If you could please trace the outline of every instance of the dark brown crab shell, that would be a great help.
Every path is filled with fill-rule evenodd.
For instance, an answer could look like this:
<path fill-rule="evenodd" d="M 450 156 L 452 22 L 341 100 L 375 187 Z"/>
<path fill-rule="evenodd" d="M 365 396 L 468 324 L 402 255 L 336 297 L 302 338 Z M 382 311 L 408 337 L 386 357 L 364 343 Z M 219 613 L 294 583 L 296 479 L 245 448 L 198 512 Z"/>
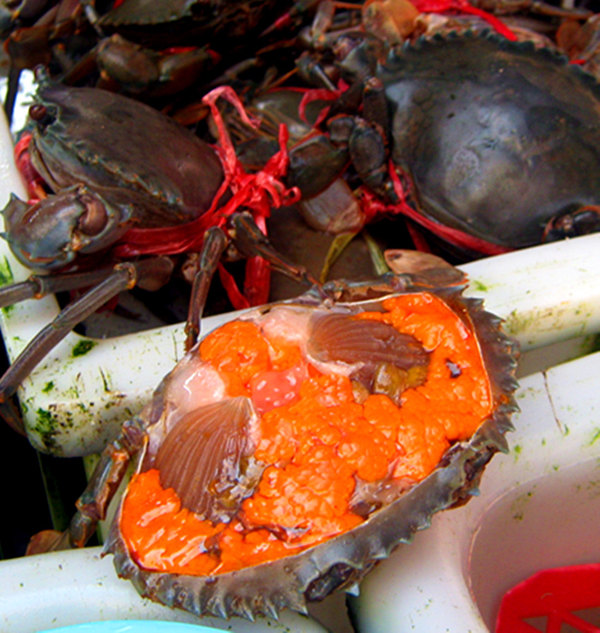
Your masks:
<path fill-rule="evenodd" d="M 155 109 L 125 96 L 100 89 L 84 87 L 74 88 L 52 83 L 40 72 L 36 105 L 50 113 L 47 120 L 40 121 L 33 131 L 33 158 L 35 166 L 54 190 L 81 183 L 96 191 L 102 192 L 110 202 L 128 212 L 130 206 L 137 206 L 135 224 L 149 226 L 173 225 L 192 220 L 209 207 L 223 179 L 221 163 L 213 150 L 190 131 Z M 122 217 L 122 222 L 131 221 L 130 217 Z"/>
<path fill-rule="evenodd" d="M 238 45 L 252 34 L 267 27 L 273 19 L 273 11 L 277 12 L 277 0 L 244 1 L 202 0 L 172 0 L 166 1 L 128 0 L 118 4 L 99 18 L 99 23 L 106 32 L 116 31 L 133 41 L 160 48 L 171 46 L 175 40 L 179 46 L 188 45 L 192 46 L 227 43 L 228 49 Z"/>
<path fill-rule="evenodd" d="M 466 502 L 476 489 L 484 468 L 494 454 L 507 449 L 505 434 L 511 428 L 510 417 L 516 406 L 512 395 L 517 385 L 514 376 L 518 354 L 517 344 L 501 332 L 499 318 L 485 311 L 480 300 L 463 297 L 464 279 L 455 269 L 448 269 L 416 275 L 387 275 L 371 283 L 350 284 L 340 283 L 330 285 L 328 291 L 337 304 L 375 303 L 390 295 L 428 291 L 443 299 L 477 335 L 491 383 L 495 409 L 470 439 L 453 445 L 433 472 L 389 505 L 375 512 L 360 526 L 293 556 L 219 575 L 203 577 L 152 572 L 140 568 L 130 554 L 120 534 L 117 519 L 113 522 L 105 550 L 114 554 L 114 563 L 119 575 L 131 580 L 141 594 L 159 602 L 200 615 L 210 614 L 225 618 L 237 616 L 253 619 L 259 615 L 275 617 L 286 608 L 306 614 L 308 601 L 321 600 L 337 589 L 349 588 L 363 577 L 378 561 L 387 557 L 401 543 L 409 543 L 415 532 L 429 526 L 433 513 Z M 297 299 L 281 302 L 287 305 L 315 306 L 323 303 L 322 295 L 313 290 Z"/>
<path fill-rule="evenodd" d="M 190 131 L 154 108 L 122 95 L 98 88 L 66 86 L 54 83 L 40 70 L 37 75 L 39 85 L 34 105 L 30 109 L 30 121 L 33 125 L 29 152 L 33 166 L 54 194 L 31 206 L 14 196 L 3 210 L 6 238 L 15 255 L 25 266 L 39 270 L 56 270 L 74 262 L 79 256 L 99 253 L 108 250 L 131 228 L 162 228 L 180 225 L 197 219 L 209 209 L 223 181 L 222 165 L 214 150 Z M 89 223 L 92 209 L 97 222 Z"/>
<path fill-rule="evenodd" d="M 435 222 L 460 230 L 481 240 L 507 248 L 520 248 L 540 243 L 550 220 L 586 206 L 598 204 L 598 189 L 600 181 L 600 86 L 595 78 L 554 50 L 536 48 L 532 41 L 514 42 L 489 31 L 469 32 L 419 38 L 416 42 L 396 47 L 376 73 L 384 86 L 391 118 L 394 163 L 409 175 L 424 215 Z"/>

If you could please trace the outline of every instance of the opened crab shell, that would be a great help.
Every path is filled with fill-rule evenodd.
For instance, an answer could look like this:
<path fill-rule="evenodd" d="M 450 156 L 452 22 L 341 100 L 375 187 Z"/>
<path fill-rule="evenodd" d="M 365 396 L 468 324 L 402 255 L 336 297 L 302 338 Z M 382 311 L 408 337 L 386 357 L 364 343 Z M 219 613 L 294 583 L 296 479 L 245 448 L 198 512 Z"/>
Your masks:
<path fill-rule="evenodd" d="M 415 532 L 428 526 L 433 513 L 467 501 L 494 452 L 506 449 L 505 435 L 514 406 L 516 345 L 499 330 L 499 319 L 484 311 L 480 301 L 463 297 L 464 279 L 453 269 L 409 275 L 389 275 L 367 284 L 333 284 L 327 288 L 328 299 L 314 290 L 296 299 L 252 310 L 222 328 L 250 328 L 263 335 L 271 358 L 275 347 L 295 343 L 301 351 L 303 367 L 310 366 L 310 376 L 347 385 L 345 396 L 356 410 L 369 402 L 384 403 L 387 418 L 409 408 L 410 393 L 432 389 L 437 362 L 448 386 L 473 371 L 483 377 L 479 386 L 458 388 L 447 404 L 460 428 L 447 433 L 436 450 L 425 445 L 435 463 L 425 466 L 406 465 L 404 440 L 393 438 L 397 451 L 378 474 L 371 456 L 349 471 L 353 489 L 345 494 L 346 504 L 335 519 L 320 517 L 327 527 L 313 533 L 309 514 L 299 519 L 264 519 L 256 509 L 258 492 L 269 486 L 262 479 L 289 466 L 297 455 L 266 457 L 277 438 L 265 449 L 265 435 L 279 433 L 271 426 L 280 411 L 313 409 L 301 401 L 302 370 L 288 362 L 285 370 L 271 371 L 270 366 L 256 379 L 256 370 L 249 367 L 244 379 L 232 378 L 237 351 L 235 339 L 221 338 L 222 329 L 207 335 L 164 380 L 137 422 L 145 437 L 136 470 L 111 529 L 107 550 L 113 553 L 119 575 L 131 579 L 141 595 L 200 615 L 235 616 L 275 615 L 286 608 L 306 613 L 307 601 L 323 599 L 334 590 L 350 587 L 402 542 L 409 542 Z M 463 348 L 437 353 L 430 341 L 450 337 L 437 312 L 417 335 L 405 332 L 399 315 L 392 327 L 391 307 L 408 299 L 437 307 L 446 315 L 474 356 L 461 358 Z M 440 423 L 426 407 L 417 421 L 426 438 Z M 187 520 L 203 526 L 205 536 L 174 535 Z M 288 493 L 272 487 L 270 500 L 279 507 L 287 501 Z M 139 482 L 155 473 L 159 488 L 155 496 Z M 279 440 L 279 447 L 296 446 L 298 452 L 309 450 L 299 439 Z M 314 432 L 309 442 L 311 450 L 328 442 Z M 313 387 L 316 400 L 328 399 L 326 387 Z M 268 384 L 284 377 L 289 391 Z M 343 453 L 338 442 L 328 454 L 337 458 Z M 174 550 L 166 551 L 168 539 L 178 540 Z M 429 341 L 422 341 L 435 329 L 440 331 Z M 252 539 L 255 544 L 250 554 L 244 549 Z M 414 314 L 406 320 L 420 321 L 424 318 Z M 146 552 L 137 548 L 146 539 Z M 170 516 L 165 506 L 175 504 Z M 227 553 L 227 538 L 233 549 Z M 314 466 L 312 453 L 307 464 Z"/>

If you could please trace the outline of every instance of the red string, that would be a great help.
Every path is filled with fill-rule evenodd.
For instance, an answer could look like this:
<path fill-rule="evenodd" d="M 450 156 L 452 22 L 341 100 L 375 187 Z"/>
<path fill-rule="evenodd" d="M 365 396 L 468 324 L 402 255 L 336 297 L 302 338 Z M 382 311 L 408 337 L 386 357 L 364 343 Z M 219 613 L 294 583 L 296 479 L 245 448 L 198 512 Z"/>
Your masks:
<path fill-rule="evenodd" d="M 335 101 L 340 98 L 343 93 L 348 89 L 348 85 L 344 81 L 339 81 L 337 90 L 321 89 L 306 89 L 299 105 L 298 112 L 301 119 L 305 122 L 307 122 L 306 115 L 306 109 L 311 102 L 319 100 L 324 101 Z M 328 115 L 330 108 L 331 107 L 327 106 L 321 110 L 314 123 L 315 127 L 319 125 Z"/>
<path fill-rule="evenodd" d="M 389 167 L 389 175 L 399 202 L 395 203 L 385 203 L 366 188 L 361 188 L 359 200 L 368 222 L 376 215 L 385 213 L 392 214 L 401 214 L 450 243 L 463 248 L 476 251 L 485 255 L 494 255 L 508 252 L 512 249 L 489 242 L 471 235 L 458 229 L 452 228 L 431 219 L 421 214 L 406 202 L 406 193 L 394 166 L 390 160 Z"/>
<path fill-rule="evenodd" d="M 29 198 L 28 203 L 33 204 L 39 202 L 41 190 L 45 188 L 45 182 L 32 164 L 29 149 L 32 137 L 30 131 L 22 134 L 14 148 L 14 158 L 16 167 L 21 174 L 24 180 Z"/>
<path fill-rule="evenodd" d="M 218 139 L 214 149 L 221 161 L 224 173 L 224 179 L 208 210 L 196 219 L 185 224 L 171 227 L 146 229 L 138 228 L 130 229 L 119 241 L 114 250 L 116 257 L 130 258 L 138 255 L 151 254 L 170 255 L 200 250 L 204 233 L 210 226 L 223 226 L 227 218 L 240 209 L 245 209 L 250 211 L 261 230 L 266 231 L 266 221 L 272 209 L 293 204 L 301 198 L 298 188 L 288 188 L 282 181 L 290 163 L 287 149 L 288 129 L 281 123 L 279 130 L 279 150 L 259 172 L 248 174 L 238 159 L 222 116 L 216 104 L 223 97 L 237 109 L 243 121 L 251 127 L 257 127 L 260 121 L 249 116 L 236 93 L 229 86 L 220 86 L 204 96 L 203 101 L 210 109 L 217 129 Z M 247 295 L 251 296 L 253 305 L 266 302 L 268 296 L 269 274 L 268 264 L 255 262 L 248 263 L 245 285 Z M 232 290 L 234 282 L 231 278 L 227 281 L 228 294 L 235 308 L 241 307 L 240 294 Z M 226 192 L 230 192 L 231 196 L 226 203 L 221 204 L 221 199 Z"/>
<path fill-rule="evenodd" d="M 218 263 L 218 271 L 220 280 L 226 292 L 228 297 L 235 309 L 244 309 L 250 307 L 250 302 L 240 291 L 234 278 L 225 268 L 222 263 Z"/>
<path fill-rule="evenodd" d="M 479 17 L 486 21 L 500 34 L 512 41 L 517 41 L 517 36 L 502 21 L 493 15 L 472 5 L 466 0 L 411 0 L 417 10 L 423 13 L 434 13 L 455 12 L 474 15 Z"/>

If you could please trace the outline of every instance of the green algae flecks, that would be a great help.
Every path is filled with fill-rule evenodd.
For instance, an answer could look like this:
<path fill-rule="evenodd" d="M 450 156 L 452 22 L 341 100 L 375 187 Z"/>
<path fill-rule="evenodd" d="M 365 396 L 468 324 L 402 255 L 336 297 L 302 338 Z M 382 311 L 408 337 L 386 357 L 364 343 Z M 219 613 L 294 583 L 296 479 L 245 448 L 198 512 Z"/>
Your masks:
<path fill-rule="evenodd" d="M 514 455 L 515 459 L 515 461 L 517 461 L 522 451 L 522 446 L 517 444 L 513 448 Z"/>
<path fill-rule="evenodd" d="M 104 391 L 107 392 L 107 393 L 111 391 L 108 377 L 102 369 L 101 367 L 99 370 L 101 378 L 103 383 Z"/>
<path fill-rule="evenodd" d="M 14 282 L 14 276 L 11 268 L 10 263 L 6 256 L 0 258 L 0 286 L 11 284 Z"/>
<path fill-rule="evenodd" d="M 470 281 L 470 287 L 474 290 L 480 292 L 488 292 L 489 290 L 488 286 L 481 281 L 479 280 L 475 279 Z"/>
<path fill-rule="evenodd" d="M 91 340 L 87 339 L 79 341 L 73 348 L 72 353 L 72 357 L 77 357 L 82 356 L 89 352 L 92 348 L 96 346 L 97 343 Z"/>
<path fill-rule="evenodd" d="M 47 409 L 38 408 L 37 413 L 37 425 L 46 432 L 50 431 L 50 430 L 54 431 L 54 420 L 52 414 Z"/>
<path fill-rule="evenodd" d="M 33 429 L 36 433 L 38 433 L 43 444 L 47 450 L 51 450 L 56 447 L 56 441 L 54 437 L 58 432 L 55 418 L 50 411 L 39 407 L 36 412 L 36 423 Z"/>
<path fill-rule="evenodd" d="M 54 382 L 52 381 L 50 381 L 46 383 L 42 389 L 43 394 L 44 393 L 48 393 L 54 389 Z"/>
<path fill-rule="evenodd" d="M 0 287 L 14 283 L 14 276 L 10 264 L 9 260 L 5 256 L 0 259 Z M 14 305 L 8 305 L 3 307 L 2 306 L 2 311 L 7 317 L 13 309 Z"/>
<path fill-rule="evenodd" d="M 526 507 L 527 507 L 528 503 L 533 496 L 534 490 L 532 489 L 523 494 L 519 495 L 514 501 L 511 506 L 512 516 L 514 520 L 520 521 L 524 519 Z"/>
<path fill-rule="evenodd" d="M 525 315 L 514 310 L 505 318 L 504 325 L 504 330 L 508 333 L 513 336 L 526 331 L 530 331 L 535 324 L 537 318 L 533 315 Z"/>
<path fill-rule="evenodd" d="M 600 439 L 600 428 L 596 428 L 589 443 L 590 446 L 594 444 L 596 441 Z"/>

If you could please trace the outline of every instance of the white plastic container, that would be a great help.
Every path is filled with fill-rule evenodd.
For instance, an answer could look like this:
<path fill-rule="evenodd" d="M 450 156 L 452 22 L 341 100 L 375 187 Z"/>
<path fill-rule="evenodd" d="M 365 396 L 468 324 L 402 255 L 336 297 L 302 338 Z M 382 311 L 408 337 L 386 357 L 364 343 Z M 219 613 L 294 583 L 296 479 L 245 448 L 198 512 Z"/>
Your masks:
<path fill-rule="evenodd" d="M 238 618 L 227 620 L 212 617 L 198 618 L 184 611 L 172 609 L 140 597 L 130 582 L 117 578 L 111 557 L 100 557 L 101 547 L 37 555 L 0 562 L 0 632 L 5 633 L 35 633 L 43 630 L 90 622 L 114 620 L 165 620 L 198 624 L 235 633 L 326 633 L 325 629 L 313 619 L 290 611 L 283 612 L 279 621 L 263 618 L 252 622 Z"/>

